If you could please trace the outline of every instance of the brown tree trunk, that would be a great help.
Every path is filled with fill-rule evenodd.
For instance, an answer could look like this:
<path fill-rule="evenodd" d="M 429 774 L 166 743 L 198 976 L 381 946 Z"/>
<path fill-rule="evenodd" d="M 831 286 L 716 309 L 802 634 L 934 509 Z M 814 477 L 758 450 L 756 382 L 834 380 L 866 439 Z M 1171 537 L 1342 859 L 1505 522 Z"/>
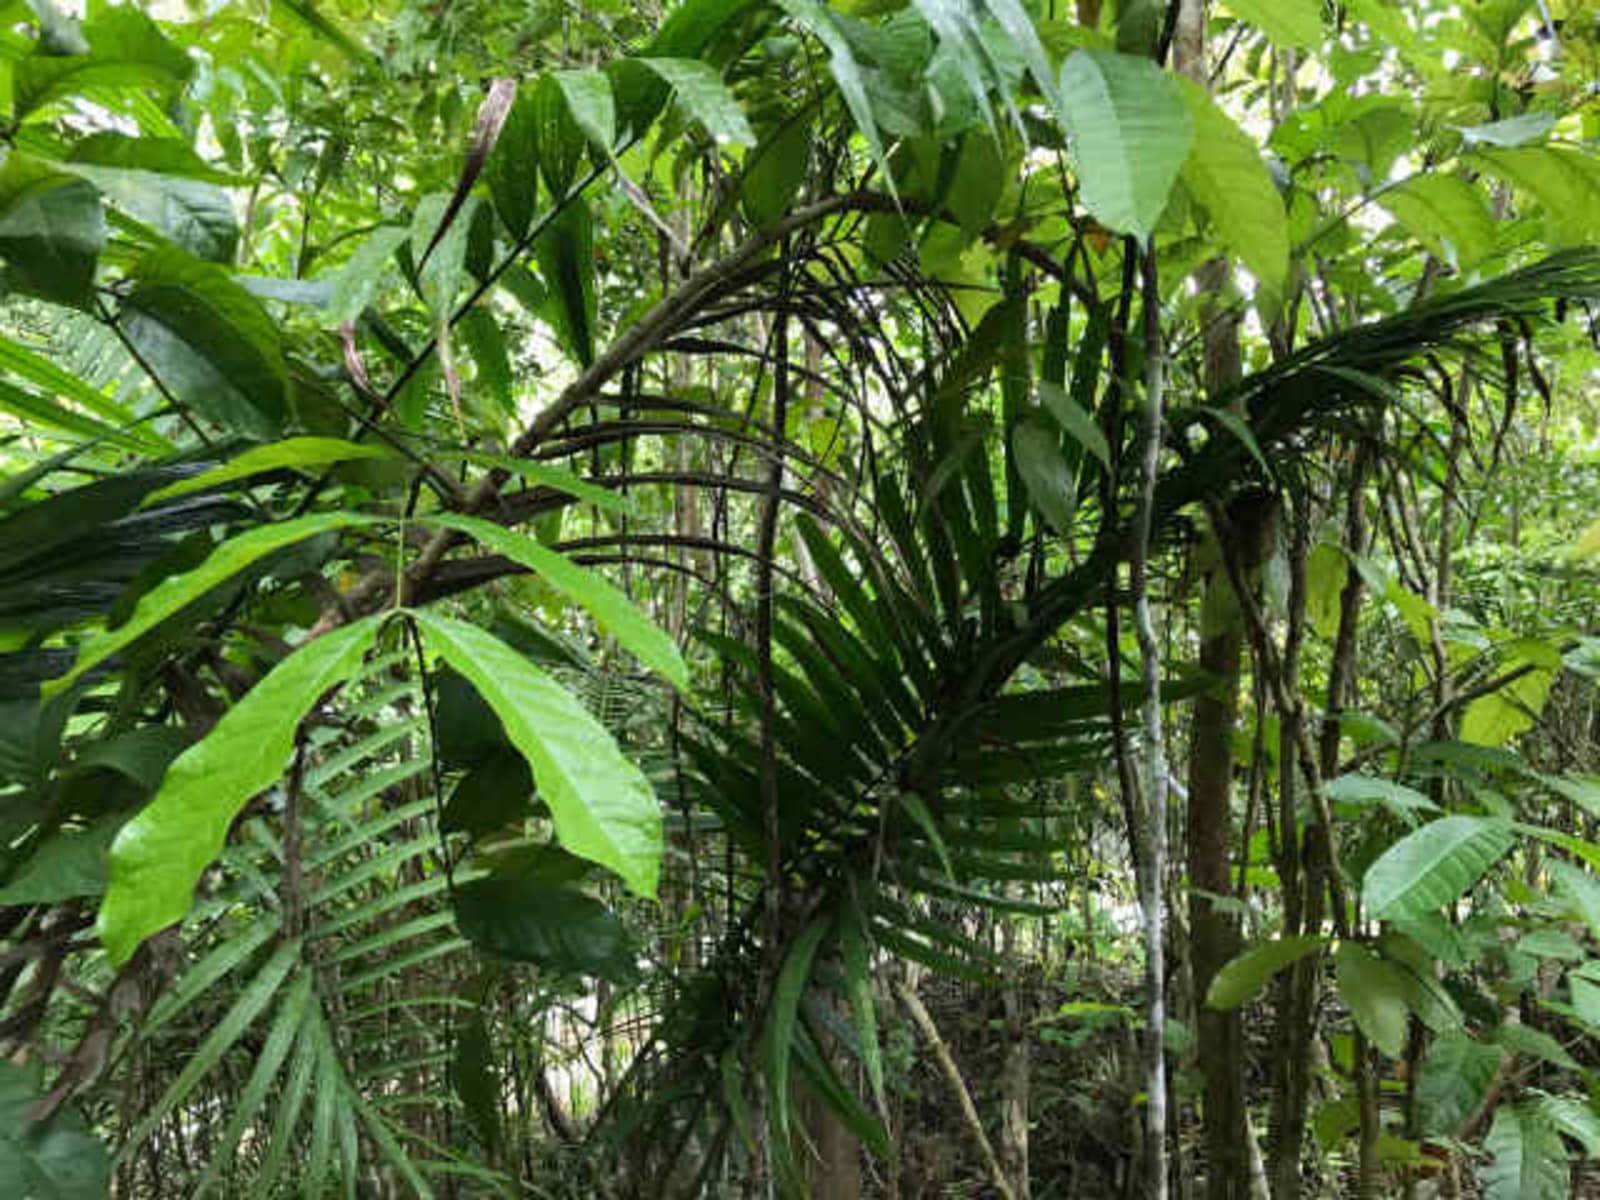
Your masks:
<path fill-rule="evenodd" d="M 860 1200 L 862 1193 L 861 1148 L 857 1139 L 827 1105 L 807 1093 L 800 1101 L 799 1108 L 815 1155 L 808 1155 L 806 1195 L 812 1200 Z"/>
<path fill-rule="evenodd" d="M 1243 1077 L 1244 1049 L 1240 1012 L 1207 1009 L 1204 999 L 1215 975 L 1240 952 L 1240 933 L 1236 917 L 1211 899 L 1230 897 L 1234 822 L 1232 810 L 1233 743 L 1239 700 L 1243 634 L 1237 601 L 1225 571 L 1219 563 L 1207 576 L 1202 604 L 1200 667 L 1216 678 L 1216 686 L 1195 705 L 1190 755 L 1187 824 L 1187 863 L 1190 879 L 1190 959 L 1203 1090 L 1203 1118 L 1207 1190 L 1209 1200 L 1247 1200 L 1250 1194 L 1249 1128 Z M 1201 316 L 1207 393 L 1216 396 L 1243 375 L 1237 316 L 1208 301 Z M 1206 0 L 1180 0 L 1173 29 L 1172 67 L 1206 88 L 1209 84 L 1205 55 Z M 1202 296 L 1215 296 L 1229 280 L 1227 261 L 1218 258 L 1201 269 L 1196 280 Z M 1229 527 L 1252 539 L 1263 524 L 1247 511 L 1230 512 Z M 1263 560 L 1260 546 L 1230 548 L 1239 561 L 1253 566 Z"/>
<path fill-rule="evenodd" d="M 1014 984 L 1005 989 L 1002 998 L 1005 1020 L 1005 1049 L 999 1081 L 1001 1120 L 998 1151 L 1002 1169 L 1010 1181 L 1017 1200 L 1029 1200 L 1031 1192 L 1030 1181 L 1028 1122 L 1031 1082 L 1031 1070 L 1026 1007 L 1021 988 Z M 1015 921 L 1002 921 L 1002 954 L 1009 961 L 1017 961 L 1018 950 Z"/>
<path fill-rule="evenodd" d="M 1209 1200 L 1243 1200 L 1249 1195 L 1243 1071 L 1244 1053 L 1240 1011 L 1209 1009 L 1204 1000 L 1216 974 L 1240 952 L 1240 933 L 1234 915 L 1211 899 L 1231 896 L 1233 740 L 1237 717 L 1243 640 L 1236 614 L 1216 610 L 1234 606 L 1231 587 L 1219 568 L 1208 580 L 1203 605 L 1199 666 L 1218 681 L 1213 689 L 1195 702 L 1189 768 L 1187 864 L 1190 878 L 1190 960 L 1193 973 L 1200 1069 L 1203 1080 L 1203 1116 L 1207 1190 Z"/>

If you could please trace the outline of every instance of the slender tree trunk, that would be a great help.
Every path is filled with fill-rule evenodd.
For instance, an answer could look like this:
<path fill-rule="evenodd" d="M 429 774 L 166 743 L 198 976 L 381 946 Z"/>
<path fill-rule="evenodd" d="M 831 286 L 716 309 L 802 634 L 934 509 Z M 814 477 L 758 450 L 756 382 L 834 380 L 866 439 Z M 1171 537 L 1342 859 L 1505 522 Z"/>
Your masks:
<path fill-rule="evenodd" d="M 789 399 L 788 318 L 786 310 L 777 315 L 773 339 L 774 373 L 772 424 L 777 433 L 775 450 L 768 468 L 758 521 L 755 637 L 760 715 L 760 774 L 764 852 L 763 966 L 764 990 L 770 995 L 782 965 L 782 920 L 785 907 L 776 729 L 777 708 L 772 656 L 774 592 L 774 561 L 785 459 L 783 452 Z M 769 1104 L 760 1107 L 756 1134 L 759 1148 L 757 1178 L 758 1194 L 772 1194 L 773 1139 L 779 1132 L 773 1129 Z M 788 281 L 785 273 L 782 290 L 787 297 Z"/>
<path fill-rule="evenodd" d="M 1277 988 L 1277 1025 L 1271 1110 L 1273 1194 L 1279 1200 L 1299 1200 L 1302 1190 L 1301 1162 L 1307 1125 L 1321 963 L 1317 956 L 1307 956 L 1279 977 Z M 1320 932 L 1324 910 L 1317 822 L 1309 823 L 1302 838 L 1298 809 L 1299 775 L 1297 760 L 1303 729 L 1300 705 L 1280 706 L 1279 770 L 1280 876 L 1283 882 L 1286 936 Z M 1299 659 L 1304 617 L 1304 584 L 1308 546 L 1299 521 L 1290 548 L 1292 585 L 1289 630 L 1283 657 L 1283 691 L 1291 695 L 1299 689 Z"/>
<path fill-rule="evenodd" d="M 1143 253 L 1143 328 L 1145 367 L 1137 518 L 1130 556 L 1130 579 L 1144 693 L 1141 700 L 1142 783 L 1147 851 L 1140 888 L 1143 912 L 1147 1002 L 1146 1022 L 1147 1169 L 1148 1195 L 1158 1200 L 1168 1196 L 1167 1097 L 1165 1058 L 1165 974 L 1163 892 L 1167 847 L 1167 769 L 1161 707 L 1161 648 L 1154 621 L 1148 586 L 1148 552 L 1161 448 L 1165 382 L 1164 350 L 1160 322 L 1160 302 L 1153 238 L 1139 249 L 1130 238 L 1124 253 Z"/>
<path fill-rule="evenodd" d="M 1321 981 L 1319 957 L 1310 955 L 1281 976 L 1278 991 L 1279 1015 L 1273 1101 L 1272 1175 L 1274 1200 L 1299 1200 L 1303 1186 L 1300 1165 L 1306 1131 L 1313 1066 L 1316 1006 Z M 1319 843 L 1322 834 L 1316 822 L 1307 827 L 1302 844 L 1296 814 L 1295 747 L 1300 736 L 1298 712 L 1281 714 L 1280 787 L 1282 853 L 1280 863 L 1286 906 L 1285 934 L 1315 934 L 1321 931 L 1327 885 L 1321 874 L 1328 856 Z M 1341 734 L 1338 716 L 1355 692 L 1358 620 L 1366 586 L 1358 568 L 1351 561 L 1340 597 L 1339 621 L 1329 670 L 1325 718 L 1320 733 L 1316 760 L 1322 779 L 1337 775 Z M 1372 458 L 1369 447 L 1359 446 L 1347 482 L 1344 545 L 1350 555 L 1364 555 L 1368 546 L 1365 489 Z M 1285 653 L 1285 686 L 1298 690 L 1298 637 L 1291 653 Z M 1298 532 L 1294 541 L 1295 577 L 1303 581 L 1306 538 Z"/>
<path fill-rule="evenodd" d="M 1217 680 L 1213 688 L 1194 703 L 1189 768 L 1187 859 L 1190 882 L 1190 958 L 1193 974 L 1200 1070 L 1203 1078 L 1203 1114 L 1207 1194 L 1210 1200 L 1239 1200 L 1248 1195 L 1242 1024 L 1238 1010 L 1209 1009 L 1204 1000 L 1217 973 L 1240 952 L 1240 933 L 1235 917 L 1212 899 L 1231 896 L 1233 741 L 1237 717 L 1243 639 L 1230 584 L 1219 567 L 1208 579 L 1202 604 L 1199 667 Z"/>
<path fill-rule="evenodd" d="M 1013 983 L 1003 991 L 1005 1049 L 999 1082 L 1001 1117 L 999 1155 L 1002 1167 L 1018 1200 L 1029 1200 L 1031 1192 L 1030 1182 L 1028 1121 L 1031 1079 L 1026 1003 L 1020 987 Z M 1017 922 L 1008 919 L 1002 921 L 1001 953 L 1007 961 L 1018 961 Z"/>
<path fill-rule="evenodd" d="M 1220 562 L 1207 574 L 1202 602 L 1199 666 L 1216 679 L 1216 685 L 1195 703 L 1190 750 L 1187 819 L 1187 865 L 1190 879 L 1189 952 L 1203 1089 L 1203 1118 L 1208 1200 L 1245 1200 L 1250 1191 L 1249 1132 L 1243 1068 L 1245 1056 L 1240 1011 L 1207 1009 L 1204 997 L 1217 973 L 1240 952 L 1241 938 L 1236 916 L 1211 898 L 1230 897 L 1234 822 L 1232 809 L 1233 745 L 1239 700 L 1243 633 L 1237 598 Z M 1201 316 L 1206 390 L 1212 397 L 1220 394 L 1243 376 L 1237 317 L 1214 300 L 1230 278 L 1227 262 L 1219 258 L 1205 265 L 1197 275 L 1197 288 L 1206 299 Z M 1174 69 L 1207 88 L 1209 80 L 1204 59 L 1206 0 L 1180 0 L 1173 29 L 1172 60 Z M 1249 538 L 1262 524 L 1236 508 L 1229 525 Z M 1258 546 L 1232 548 L 1235 554 L 1253 570 L 1266 556 Z"/>
<path fill-rule="evenodd" d="M 828 1105 L 813 1094 L 796 1088 L 796 1109 L 802 1115 L 813 1153 L 808 1156 L 806 1176 L 808 1200 L 859 1200 L 862 1194 L 861 1147 L 859 1141 Z M 828 1045 L 821 1049 L 837 1061 L 836 1047 Z"/>

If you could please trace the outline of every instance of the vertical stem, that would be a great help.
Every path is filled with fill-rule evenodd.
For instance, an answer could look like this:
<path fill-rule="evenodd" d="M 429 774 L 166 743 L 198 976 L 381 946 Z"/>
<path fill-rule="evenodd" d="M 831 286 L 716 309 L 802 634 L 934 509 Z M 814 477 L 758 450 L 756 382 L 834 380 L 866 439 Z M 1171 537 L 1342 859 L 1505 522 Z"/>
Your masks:
<path fill-rule="evenodd" d="M 757 535 L 757 605 L 754 631 L 760 707 L 761 788 L 765 865 L 763 968 L 766 988 L 774 987 L 782 964 L 780 928 L 784 903 L 782 868 L 780 802 L 775 733 L 776 706 L 772 656 L 774 556 L 784 468 L 789 387 L 788 354 L 788 272 L 784 268 L 780 284 L 780 299 L 773 330 L 774 372 L 772 425 L 776 434 L 762 498 Z M 772 1160 L 772 1122 L 763 1118 L 760 1128 L 762 1154 L 769 1164 Z M 771 1171 L 763 1164 L 761 1185 L 770 1193 L 773 1181 Z M 788 249 L 787 241 L 780 252 L 786 261 Z"/>
<path fill-rule="evenodd" d="M 304 882 L 302 860 L 302 819 L 300 810 L 305 762 L 305 743 L 303 732 L 297 730 L 294 755 L 285 795 L 282 844 L 284 860 L 282 877 L 283 933 L 286 939 L 298 938 L 304 931 Z"/>
<path fill-rule="evenodd" d="M 1357 1195 L 1360 1200 L 1379 1200 L 1382 1172 L 1377 1158 L 1378 1144 L 1381 1133 L 1378 1074 L 1373 1061 L 1374 1051 L 1365 1037 L 1358 1028 L 1353 1035 L 1353 1063 L 1358 1102 L 1359 1128 Z"/>
<path fill-rule="evenodd" d="M 769 954 L 777 954 L 776 934 L 782 899 L 779 804 L 775 735 L 775 695 L 772 660 L 774 562 L 777 523 L 784 466 L 785 431 L 789 396 L 787 314 L 780 310 L 774 327 L 773 450 L 767 474 L 760 513 L 757 546 L 757 603 L 755 629 L 761 720 L 761 781 L 766 852 L 766 911 L 769 937 L 773 939 Z"/>
<path fill-rule="evenodd" d="M 1145 376 L 1142 421 L 1142 450 L 1137 507 L 1130 553 L 1130 579 L 1144 693 L 1140 700 L 1145 808 L 1146 851 L 1141 891 L 1144 918 L 1147 1000 L 1147 1052 L 1146 1075 L 1149 1196 L 1164 1200 L 1168 1193 L 1165 1046 L 1163 881 L 1167 848 L 1167 769 L 1163 740 L 1160 681 L 1160 649 L 1150 603 L 1148 583 L 1148 554 L 1161 446 L 1165 379 L 1157 271 L 1152 237 L 1143 248 L 1142 263 Z"/>

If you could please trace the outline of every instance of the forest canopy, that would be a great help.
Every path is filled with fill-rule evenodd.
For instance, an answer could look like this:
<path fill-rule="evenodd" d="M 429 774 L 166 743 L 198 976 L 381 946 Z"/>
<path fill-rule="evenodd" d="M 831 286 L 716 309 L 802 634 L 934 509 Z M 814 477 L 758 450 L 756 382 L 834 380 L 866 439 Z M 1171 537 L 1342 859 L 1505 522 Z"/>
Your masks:
<path fill-rule="evenodd" d="M 0 0 L 0 1196 L 878 1197 L 1549 1198 L 1592 1194 L 1600 1169 L 1600 167 L 1600 10 L 1587 0 L 698 0 L 637 6 L 606 0 Z"/>

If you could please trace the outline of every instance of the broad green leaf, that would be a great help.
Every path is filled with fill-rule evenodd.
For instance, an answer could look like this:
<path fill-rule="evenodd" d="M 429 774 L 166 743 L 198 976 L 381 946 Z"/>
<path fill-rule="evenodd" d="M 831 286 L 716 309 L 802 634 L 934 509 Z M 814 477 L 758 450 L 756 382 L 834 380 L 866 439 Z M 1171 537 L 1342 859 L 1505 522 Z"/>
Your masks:
<path fill-rule="evenodd" d="M 1420 1108 L 1423 1134 L 1437 1135 L 1449 1132 L 1476 1111 L 1500 1068 L 1503 1056 L 1499 1047 L 1482 1042 L 1463 1032 L 1444 1034 L 1431 1041 L 1421 1067 L 1417 1084 L 1417 1100 Z"/>
<path fill-rule="evenodd" d="M 138 260 L 129 275 L 133 286 L 120 319 L 125 333 L 164 386 L 184 404 L 231 433 L 265 441 L 275 437 L 288 416 L 288 373 L 278 328 L 256 299 L 216 264 L 203 262 L 171 246 L 151 250 Z"/>
<path fill-rule="evenodd" d="M 471 222 L 478 205 L 476 197 L 469 197 L 459 207 L 453 208 L 451 194 L 439 192 L 426 195 L 417 203 L 410 232 L 410 245 L 413 262 L 420 264 L 418 283 L 424 299 L 435 316 L 442 319 L 453 314 L 456 296 L 459 289 L 466 260 Z"/>
<path fill-rule="evenodd" d="M 84 830 L 59 831 L 44 841 L 11 876 L 0 891 L 0 905 L 35 904 L 54 904 L 64 900 L 102 894 L 106 888 L 108 848 L 125 819 L 125 814 L 116 813 L 100 818 Z"/>
<path fill-rule="evenodd" d="M 71 670 L 45 687 L 46 695 L 58 694 L 95 667 L 222 583 L 269 554 L 316 535 L 346 527 L 381 523 L 375 518 L 342 512 L 327 512 L 252 529 L 221 544 L 198 568 L 166 578 L 142 597 L 131 616 L 120 625 L 97 634 L 83 643 Z"/>
<path fill-rule="evenodd" d="M 1579 150 L 1549 146 L 1525 146 L 1513 148 L 1483 148 L 1468 155 L 1468 162 L 1529 195 L 1542 208 L 1549 231 L 1563 244 L 1582 244 L 1600 235 L 1600 177 L 1585 154 Z"/>
<path fill-rule="evenodd" d="M 1340 994 L 1362 1032 L 1374 1046 L 1390 1058 L 1398 1058 L 1404 1050 L 1408 1013 L 1406 980 L 1399 969 L 1357 943 L 1341 942 L 1335 953 L 1336 975 Z"/>
<path fill-rule="evenodd" d="M 1600 556 L 1600 521 L 1594 521 L 1570 548 L 1569 553 L 1572 557 L 1585 558 L 1592 558 Z"/>
<path fill-rule="evenodd" d="M 511 741 L 528 760 L 541 795 L 551 810 L 558 839 L 571 852 L 614 870 L 637 894 L 653 898 L 660 869 L 663 842 L 660 808 L 653 790 L 641 772 L 624 758 L 613 737 L 569 692 L 498 639 L 471 624 L 426 610 L 411 614 L 427 648 L 467 678 L 500 719 Z"/>
<path fill-rule="evenodd" d="M 1556 123 L 1556 114 L 1545 112 L 1531 112 L 1489 123 L 1459 128 L 1467 147 L 1483 145 L 1507 148 L 1515 147 L 1543 139 Z"/>
<path fill-rule="evenodd" d="M 1091 415 L 1064 389 L 1046 380 L 1038 383 L 1038 395 L 1044 407 L 1067 434 L 1109 470 L 1111 457 L 1110 450 L 1104 434 Z"/>
<path fill-rule="evenodd" d="M 1600 879 L 1572 864 L 1553 858 L 1545 866 L 1557 884 L 1560 894 L 1570 902 L 1596 937 L 1600 937 Z"/>
<path fill-rule="evenodd" d="M 1002 156 L 1002 151 L 997 139 L 986 132 L 973 130 L 962 139 L 952 178 L 944 196 L 944 206 L 958 222 L 964 241 L 969 243 L 979 237 L 993 222 L 996 207 L 1002 196 L 1006 179 L 1011 172 Z"/>
<path fill-rule="evenodd" d="M 1419 917 L 1461 897 L 1510 849 L 1516 839 L 1511 823 L 1499 819 L 1467 816 L 1449 816 L 1425 825 L 1392 846 L 1369 867 L 1363 880 L 1362 899 L 1375 919 L 1402 921 Z"/>
<path fill-rule="evenodd" d="M 197 180 L 222 186 L 238 186 L 246 181 L 215 167 L 199 156 L 187 140 L 178 138 L 134 137 L 114 132 L 99 132 L 72 143 L 64 169 L 72 170 L 79 166 L 116 168 L 128 171 L 138 171 Z"/>
<path fill-rule="evenodd" d="M 385 274 L 394 263 L 395 252 L 411 235 L 411 230 L 401 226 L 384 225 L 369 233 L 350 257 L 332 276 L 332 290 L 326 310 L 329 325 L 337 325 L 356 320 L 372 301 Z"/>
<path fill-rule="evenodd" d="M 1600 1115 L 1589 1100 L 1575 1096 L 1541 1096 L 1534 1101 L 1534 1105 L 1541 1118 L 1583 1145 L 1586 1156 L 1593 1158 L 1600 1157 Z"/>
<path fill-rule="evenodd" d="M 485 167 L 485 177 L 496 212 L 513 237 L 523 238 L 532 224 L 537 209 L 540 156 L 539 135 L 540 121 L 534 88 L 522 87 L 519 91 Z"/>
<path fill-rule="evenodd" d="M 493 412 L 503 420 L 509 421 L 517 416 L 514 392 L 513 371 L 504 336 L 496 319 L 488 307 L 482 304 L 473 306 L 457 324 L 457 331 L 468 348 L 477 367 L 477 382 L 493 401 Z"/>
<path fill-rule="evenodd" d="M 700 122 L 718 145 L 755 145 L 757 139 L 737 100 L 715 68 L 701 60 L 673 58 L 643 58 L 639 60 L 673 88 L 677 102 L 687 113 Z"/>
<path fill-rule="evenodd" d="M 1321 45 L 1323 38 L 1322 18 L 1323 6 L 1320 0 L 1226 0 L 1227 9 L 1240 19 L 1260 29 L 1272 41 L 1281 46 L 1298 49 L 1314 49 Z"/>
<path fill-rule="evenodd" d="M 354 63 L 370 63 L 373 57 L 370 52 L 342 28 L 327 18 L 319 9 L 314 0 L 271 0 L 272 9 L 284 13 L 316 34 L 324 41 L 337 49 Z"/>
<path fill-rule="evenodd" d="M 532 114 L 535 125 L 533 139 L 537 149 L 539 171 L 554 202 L 567 197 L 579 167 L 588 149 L 589 140 L 574 118 L 565 90 L 555 76 L 547 73 L 540 78 L 532 93 Z"/>
<path fill-rule="evenodd" d="M 89 47 L 88 53 L 72 55 L 32 54 L 12 66 L 13 118 L 18 124 L 53 102 L 75 96 L 91 96 L 104 90 L 121 92 L 148 91 L 163 99 L 171 99 L 193 72 L 193 62 L 163 34 L 153 20 L 135 6 L 102 7 L 96 16 L 82 25 L 82 33 Z"/>
<path fill-rule="evenodd" d="M 1337 633 L 1341 595 L 1348 578 L 1349 561 L 1339 546 L 1321 542 L 1312 551 L 1308 559 L 1306 571 L 1306 600 L 1307 616 L 1312 627 L 1324 638 L 1331 640 Z M 1345 715 L 1340 714 L 1341 730 L 1347 732 Z"/>
<path fill-rule="evenodd" d="M 334 438 L 296 437 L 247 450 L 225 464 L 191 477 L 151 494 L 144 502 L 147 506 L 195 492 L 214 490 L 235 481 L 286 468 L 321 467 L 344 461 L 392 457 L 392 452 L 381 446 L 356 443 Z"/>
<path fill-rule="evenodd" d="M 1145 237 L 1154 229 L 1193 143 L 1193 122 L 1188 104 L 1174 79 L 1148 59 L 1106 51 L 1076 50 L 1062 67 L 1061 92 L 1083 204 L 1101 224 L 1116 232 Z"/>
<path fill-rule="evenodd" d="M 477 1134 L 491 1150 L 498 1145 L 500 1138 L 501 1085 L 484 1013 L 480 1010 L 474 1013 L 457 1028 L 455 1055 L 451 1071 L 451 1081 Z"/>
<path fill-rule="evenodd" d="M 1348 734 L 1358 746 L 1365 747 L 1376 745 L 1397 745 L 1401 740 L 1400 734 L 1391 724 L 1372 714 L 1353 710 L 1343 710 L 1337 717 L 1342 732 Z"/>
<path fill-rule="evenodd" d="M 1494 247 L 1495 223 L 1482 194 L 1471 183 L 1452 175 L 1430 174 L 1416 176 L 1378 195 L 1379 202 L 1432 252 L 1440 258 L 1450 260 L 1463 269 L 1470 269 Z"/>
<path fill-rule="evenodd" d="M 1569 1167 L 1565 1148 L 1555 1127 L 1539 1113 L 1535 1105 L 1506 1103 L 1498 1106 L 1484 1146 L 1492 1158 L 1478 1170 L 1485 1200 L 1566 1200 L 1570 1193 Z"/>
<path fill-rule="evenodd" d="M 1285 295 L 1290 249 L 1287 210 L 1256 143 L 1216 105 L 1202 86 L 1186 78 L 1177 79 L 1194 124 L 1194 143 L 1183 165 L 1182 178 L 1191 195 L 1204 212 L 1225 246 L 1247 267 L 1271 296 L 1270 307 Z"/>
<path fill-rule="evenodd" d="M 570 113 L 577 126 L 600 151 L 609 153 L 616 139 L 616 112 L 610 81 L 603 72 L 595 70 L 560 70 L 552 74 L 565 99 Z"/>
<path fill-rule="evenodd" d="M 146 241 L 167 240 L 199 259 L 229 265 L 235 258 L 240 232 L 233 207 L 227 193 L 216 184 L 192 178 L 169 176 L 150 171 L 75 161 L 62 166 L 97 187 L 106 200 L 142 230 Z"/>
<path fill-rule="evenodd" d="M 1439 961 L 1432 950 L 1423 942 L 1391 928 L 1385 931 L 1379 943 L 1379 950 L 1385 960 L 1394 966 L 1403 979 L 1405 1000 L 1408 1007 L 1434 1033 L 1454 1032 L 1462 1027 L 1462 1014 L 1454 999 L 1441 983 L 1438 976 Z"/>
<path fill-rule="evenodd" d="M 491 832 L 530 814 L 533 791 L 533 782 L 527 763 L 520 755 L 508 749 L 501 753 L 493 753 L 485 760 L 474 765 L 455 787 L 440 817 L 439 824 L 442 832 L 464 832 L 475 837 Z"/>
<path fill-rule="evenodd" d="M 100 197 L 94 185 L 59 172 L 50 166 L 12 150 L 0 171 L 0 258 L 6 263 L 9 286 L 55 302 L 82 308 L 91 308 L 97 259 L 106 244 L 106 222 Z"/>
<path fill-rule="evenodd" d="M 434 514 L 427 521 L 467 534 L 482 544 L 538 574 L 546 583 L 586 610 L 620 644 L 648 667 L 656 670 L 680 690 L 688 690 L 688 671 L 674 640 L 639 609 L 616 586 L 529 537 L 483 519 L 455 514 Z"/>
<path fill-rule="evenodd" d="M 535 241 L 534 248 L 540 271 L 552 300 L 549 315 L 568 348 L 581 365 L 586 367 L 593 363 L 596 308 L 592 219 L 588 205 L 580 199 L 570 200 L 559 216 L 548 225 Z"/>
<path fill-rule="evenodd" d="M 895 191 L 894 180 L 876 120 L 874 105 L 867 88 L 864 72 L 836 15 L 825 5 L 815 0 L 778 0 L 785 13 L 818 39 L 829 52 L 829 70 L 850 114 L 867 144 L 869 153 L 891 193 Z"/>
<path fill-rule="evenodd" d="M 1533 669 L 1494 692 L 1477 698 L 1468 705 L 1461 722 L 1460 736 L 1463 741 L 1480 745 L 1499 747 L 1533 727 L 1547 700 L 1556 672 L 1549 669 Z"/>
<path fill-rule="evenodd" d="M 1550 958 L 1571 961 L 1582 961 L 1586 956 L 1585 950 L 1575 937 L 1561 928 L 1542 928 L 1530 931 L 1518 939 L 1513 947 L 1517 953 L 1542 958 Z"/>
<path fill-rule="evenodd" d="M 1062 452 L 1059 432 L 1035 417 L 1019 423 L 1012 434 L 1013 460 L 1034 506 L 1057 533 L 1070 534 L 1076 504 L 1076 479 Z"/>
<path fill-rule="evenodd" d="M 1600 779 L 1592 776 L 1564 775 L 1540 775 L 1539 779 L 1548 789 L 1566 799 L 1591 816 L 1600 817 Z"/>
<path fill-rule="evenodd" d="M 265 676 L 221 718 L 209 734 L 172 763 L 155 798 L 123 827 L 111 848 L 110 886 L 99 912 L 98 931 L 114 964 L 125 962 L 144 939 L 188 914 L 196 883 L 222 849 L 233 821 L 253 796 L 278 782 L 291 756 L 301 720 L 325 693 L 355 673 L 384 617 L 382 613 L 339 628 L 299 648 Z"/>
<path fill-rule="evenodd" d="M 1349 18 L 1366 23 L 1378 42 L 1392 47 L 1408 62 L 1413 62 L 1417 47 L 1417 39 L 1401 7 L 1391 7 L 1389 0 L 1346 0 Z M 1430 45 L 1428 54 L 1437 54 Z"/>
<path fill-rule="evenodd" d="M 1399 579 L 1390 579 L 1383 593 L 1384 598 L 1395 606 L 1413 636 L 1425 644 L 1429 637 L 1432 624 L 1440 618 L 1436 608 L 1422 596 L 1405 586 Z"/>
<path fill-rule="evenodd" d="M 1578 1019 L 1592 1029 L 1600 1029 L 1600 985 L 1590 975 L 1579 973 L 1594 966 L 1592 961 L 1581 968 L 1568 972 L 1567 978 L 1572 1008 Z"/>
<path fill-rule="evenodd" d="M 605 905 L 575 887 L 534 878 L 498 877 L 459 883 L 454 891 L 455 912 L 462 934 L 480 948 L 502 958 L 531 963 L 558 974 L 594 976 L 625 984 L 638 974 L 638 956 L 625 927 Z"/>
<path fill-rule="evenodd" d="M 1580 837 L 1553 829 L 1518 822 L 1513 826 L 1518 833 L 1555 845 L 1571 854 L 1596 872 L 1600 872 L 1600 844 Z"/>
<path fill-rule="evenodd" d="M 1416 813 L 1430 813 L 1439 811 L 1438 805 L 1415 789 L 1382 778 L 1351 773 L 1330 781 L 1323 786 L 1324 795 L 1333 802 L 1357 805 L 1380 804 L 1409 823 L 1414 823 Z"/>
<path fill-rule="evenodd" d="M 1272 977 L 1282 970 L 1326 945 L 1326 939 L 1319 937 L 1285 937 L 1266 942 L 1249 949 L 1224 966 L 1212 980 L 1205 1001 L 1207 1007 L 1224 1010 L 1237 1008 L 1253 1000 Z"/>
<path fill-rule="evenodd" d="M 305 280 L 273 276 L 238 274 L 234 278 L 248 293 L 260 299 L 280 302 L 284 304 L 319 309 L 326 309 L 333 292 L 332 279 L 317 279 Z"/>
<path fill-rule="evenodd" d="M 741 185 L 741 197 L 746 213 L 757 226 L 769 225 L 782 218 L 799 198 L 805 185 L 811 152 L 815 144 L 813 124 L 806 114 L 797 114 L 764 138 L 757 147 L 746 156 Z"/>
<path fill-rule="evenodd" d="M 93 771 L 113 771 L 133 781 L 146 793 L 152 793 L 158 788 L 168 766 L 193 740 L 186 731 L 168 726 L 145 725 L 91 744 L 82 751 L 73 762 L 72 773 L 78 775 Z"/>
<path fill-rule="evenodd" d="M 1495 1040 L 1502 1047 L 1524 1057 L 1545 1063 L 1559 1069 L 1576 1072 L 1583 1069 L 1571 1053 L 1552 1035 L 1542 1030 L 1516 1022 L 1504 1022 L 1496 1031 Z"/>
<path fill-rule="evenodd" d="M 111 1166 L 104 1146 L 89 1132 L 86 1123 L 76 1113 L 64 1108 L 42 1123 L 29 1120 L 28 1113 L 40 1098 L 34 1071 L 8 1060 L 0 1060 L 0 1194 L 20 1200 L 104 1200 L 111 1192 Z"/>

